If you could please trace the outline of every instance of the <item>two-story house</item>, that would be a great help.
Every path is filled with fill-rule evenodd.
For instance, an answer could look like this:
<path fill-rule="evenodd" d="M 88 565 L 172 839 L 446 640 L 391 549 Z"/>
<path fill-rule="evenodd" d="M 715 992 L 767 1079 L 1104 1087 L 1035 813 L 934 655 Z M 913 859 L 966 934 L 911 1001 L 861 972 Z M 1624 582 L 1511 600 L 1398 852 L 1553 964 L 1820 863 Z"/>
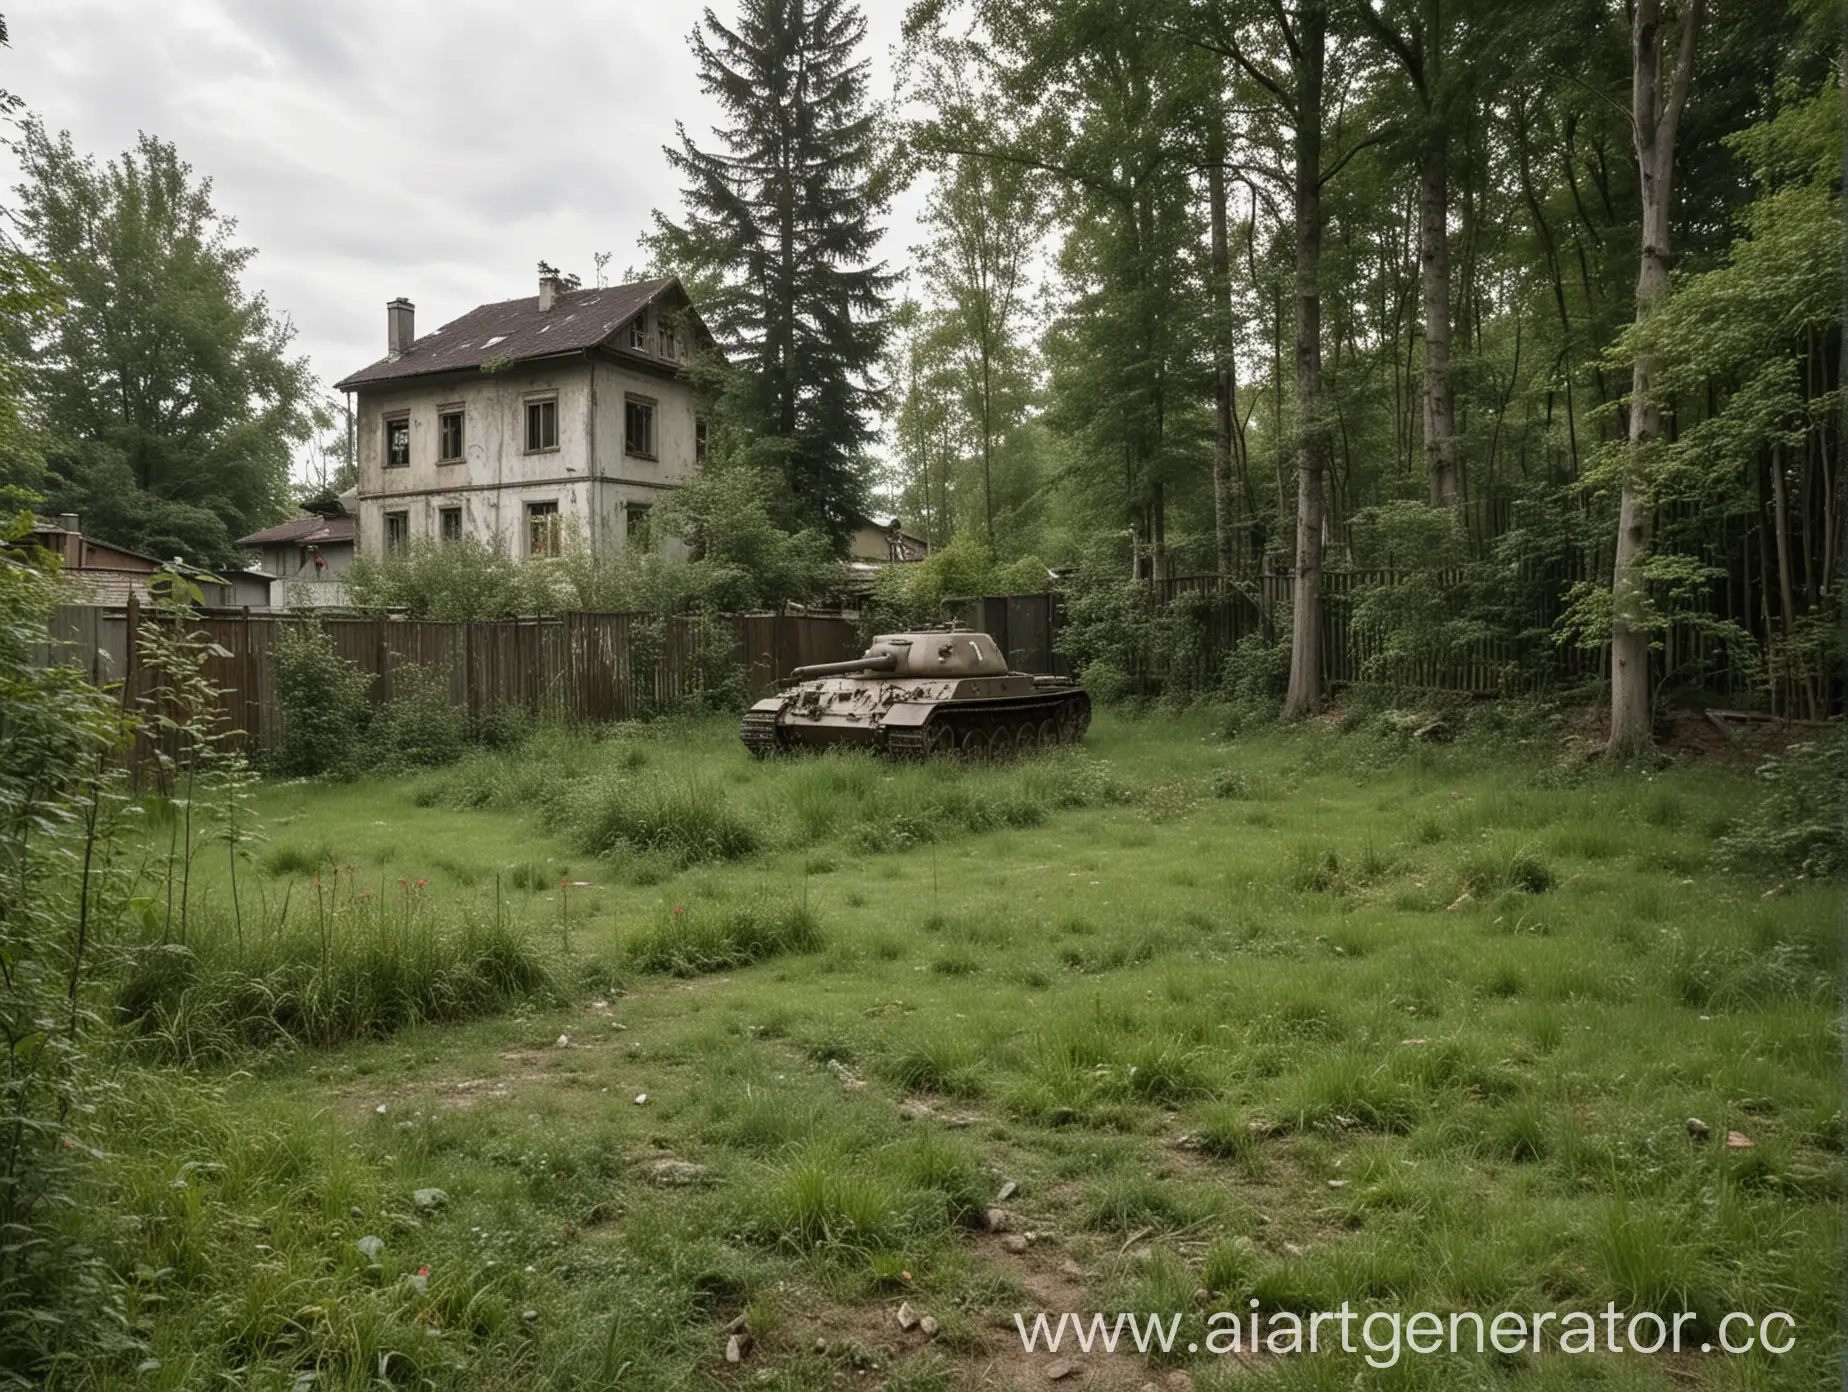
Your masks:
<path fill-rule="evenodd" d="M 411 302 L 400 298 L 387 304 L 387 356 L 336 384 L 356 396 L 359 549 L 370 554 L 388 553 L 421 538 L 440 543 L 470 537 L 522 557 L 551 555 L 574 534 L 601 556 L 613 555 L 644 527 L 649 510 L 666 492 L 688 479 L 705 452 L 705 429 L 686 370 L 688 358 L 713 343 L 676 278 L 589 289 L 542 266 L 537 296 L 486 304 L 419 338 Z"/>

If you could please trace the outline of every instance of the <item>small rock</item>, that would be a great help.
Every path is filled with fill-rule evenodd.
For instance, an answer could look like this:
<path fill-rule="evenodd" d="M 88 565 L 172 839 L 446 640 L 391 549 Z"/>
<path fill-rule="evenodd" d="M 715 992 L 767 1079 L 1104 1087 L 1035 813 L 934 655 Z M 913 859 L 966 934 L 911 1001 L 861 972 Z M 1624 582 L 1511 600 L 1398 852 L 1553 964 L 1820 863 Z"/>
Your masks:
<path fill-rule="evenodd" d="M 1083 1268 L 1073 1260 L 1067 1259 L 1059 1267 L 1061 1274 L 1075 1280 L 1085 1280 L 1087 1274 Z"/>
<path fill-rule="evenodd" d="M 530 1308 L 523 1311 L 521 1317 L 524 1322 L 531 1323 L 536 1321 L 539 1316 L 539 1312 L 535 1309 Z"/>
<path fill-rule="evenodd" d="M 349 1206 L 349 1216 L 355 1219 L 363 1219 L 364 1215 L 363 1209 L 356 1205 Z"/>
<path fill-rule="evenodd" d="M 996 1203 L 1004 1203 L 1016 1193 L 1018 1189 L 1017 1181 L 1009 1180 L 1001 1187 L 996 1196 Z"/>
<path fill-rule="evenodd" d="M 1078 1366 L 1073 1362 L 1066 1360 L 1059 1360 L 1048 1366 L 1045 1375 L 1048 1381 L 1058 1381 L 1070 1378 L 1078 1372 Z"/>
<path fill-rule="evenodd" d="M 648 1096 L 646 1093 L 639 1093 L 634 1099 L 634 1104 L 639 1106 L 647 1104 Z"/>
<path fill-rule="evenodd" d="M 375 1114 L 383 1116 L 387 1114 L 388 1108 L 387 1104 L 381 1102 L 375 1109 Z"/>
<path fill-rule="evenodd" d="M 723 1332 L 729 1335 L 747 1332 L 749 1324 L 749 1315 L 747 1310 L 736 1316 L 723 1327 Z"/>
<path fill-rule="evenodd" d="M 413 1201 L 420 1210 L 427 1213 L 437 1212 L 446 1207 L 450 1198 L 441 1188 L 422 1188 L 413 1192 Z"/>
<path fill-rule="evenodd" d="M 1013 1225 L 1013 1215 L 1003 1208 L 992 1207 L 986 1210 L 983 1219 L 983 1226 L 991 1231 L 999 1233 L 1009 1231 Z"/>
<path fill-rule="evenodd" d="M 559 1048 L 568 1048 L 570 1044 L 569 1038 L 567 1034 L 561 1034 L 555 1042 L 554 1047 Z"/>
<path fill-rule="evenodd" d="M 826 1354 L 828 1347 L 827 1339 L 818 1336 L 815 1340 L 813 1346 L 813 1351 L 818 1354 Z"/>
<path fill-rule="evenodd" d="M 355 1247 L 368 1259 L 376 1262 L 384 1247 L 384 1242 L 379 1236 L 369 1234 L 358 1239 L 355 1243 Z"/>
<path fill-rule="evenodd" d="M 735 1333 L 728 1338 L 725 1353 L 725 1360 L 728 1364 L 739 1365 L 750 1350 L 752 1341 L 749 1333 Z"/>
<path fill-rule="evenodd" d="M 939 1331 L 941 1325 L 933 1316 L 925 1315 L 919 1320 L 919 1327 L 922 1333 L 929 1337 L 935 1337 Z"/>
<path fill-rule="evenodd" d="M 908 1302 L 901 1302 L 896 1312 L 896 1320 L 902 1330 L 909 1331 L 918 1325 L 919 1317 Z"/>
<path fill-rule="evenodd" d="M 1332 1179 L 1327 1181 L 1328 1187 L 1332 1189 L 1338 1189 L 1347 1187 L 1349 1181 L 1342 1179 Z"/>
<path fill-rule="evenodd" d="M 1754 1148 L 1755 1143 L 1752 1139 L 1740 1132 L 1728 1130 L 1726 1140 L 1727 1148 L 1740 1149 Z"/>
<path fill-rule="evenodd" d="M 1029 1239 L 1024 1235 L 1015 1234 L 1002 1237 L 1001 1246 L 1005 1251 L 1015 1254 L 1023 1254 L 1029 1249 Z"/>
<path fill-rule="evenodd" d="M 1711 1129 L 1707 1123 L 1697 1117 L 1689 1117 L 1686 1122 L 1687 1131 L 1691 1138 L 1697 1142 L 1704 1142 L 1710 1139 Z"/>

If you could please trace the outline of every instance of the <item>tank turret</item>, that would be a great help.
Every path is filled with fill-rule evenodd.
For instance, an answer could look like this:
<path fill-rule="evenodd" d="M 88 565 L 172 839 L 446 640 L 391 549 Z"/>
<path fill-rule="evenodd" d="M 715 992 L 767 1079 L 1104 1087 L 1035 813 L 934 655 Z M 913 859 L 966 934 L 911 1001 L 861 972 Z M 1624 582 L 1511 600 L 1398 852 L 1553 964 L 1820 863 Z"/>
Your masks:
<path fill-rule="evenodd" d="M 1012 672 L 1000 646 L 989 634 L 953 627 L 878 636 L 862 657 L 795 668 L 778 695 L 758 702 L 744 717 L 740 738 L 756 757 L 784 751 L 840 745 L 870 748 L 899 758 L 953 754 L 972 759 L 991 759 L 1029 753 L 1082 738 L 1090 720 L 1090 698 L 1068 678 Z"/>

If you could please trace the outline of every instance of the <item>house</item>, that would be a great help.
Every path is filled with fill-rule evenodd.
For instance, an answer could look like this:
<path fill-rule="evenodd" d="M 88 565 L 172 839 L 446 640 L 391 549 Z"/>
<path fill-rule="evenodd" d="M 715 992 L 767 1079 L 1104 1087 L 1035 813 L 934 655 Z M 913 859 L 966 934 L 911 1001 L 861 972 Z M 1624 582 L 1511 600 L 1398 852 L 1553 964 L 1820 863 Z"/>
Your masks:
<path fill-rule="evenodd" d="M 686 369 L 690 353 L 713 343 L 676 278 L 586 289 L 541 263 L 537 296 L 484 304 L 421 338 L 414 331 L 414 306 L 402 298 L 387 304 L 387 355 L 336 384 L 356 396 L 358 546 L 370 554 L 390 553 L 420 539 L 438 543 L 469 537 L 523 557 L 554 555 L 567 537 L 578 536 L 600 555 L 612 555 L 639 534 L 654 503 L 689 477 L 705 451 L 705 428 Z"/>
<path fill-rule="evenodd" d="M 849 559 L 856 562 L 895 563 L 923 560 L 929 551 L 928 543 L 905 532 L 898 517 L 882 524 L 869 517 L 862 516 L 857 519 L 855 528 L 849 539 Z"/>
<path fill-rule="evenodd" d="M 123 605 L 132 597 L 144 603 L 149 599 L 149 580 L 169 564 L 166 560 L 84 536 L 78 515 L 66 513 L 51 521 L 40 521 L 27 533 L 30 542 L 60 559 L 60 574 L 73 589 L 78 603 L 102 605 Z M 214 579 L 199 581 L 204 603 L 213 607 L 266 604 L 271 576 L 252 570 L 216 571 Z"/>
<path fill-rule="evenodd" d="M 238 539 L 238 547 L 257 553 L 260 569 L 272 578 L 265 602 L 272 608 L 313 607 L 345 604 L 346 596 L 341 576 L 353 560 L 358 529 L 357 492 L 351 489 L 345 494 L 304 504 L 305 515 Z"/>

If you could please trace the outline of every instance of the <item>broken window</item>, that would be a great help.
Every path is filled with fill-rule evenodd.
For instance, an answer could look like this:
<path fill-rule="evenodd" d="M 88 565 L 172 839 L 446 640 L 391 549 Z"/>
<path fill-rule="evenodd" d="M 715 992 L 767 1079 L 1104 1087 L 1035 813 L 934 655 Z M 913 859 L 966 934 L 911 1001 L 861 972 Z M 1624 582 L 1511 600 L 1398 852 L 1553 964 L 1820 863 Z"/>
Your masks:
<path fill-rule="evenodd" d="M 625 537 L 629 542 L 645 545 L 647 540 L 647 533 L 651 504 L 630 503 L 625 506 Z"/>
<path fill-rule="evenodd" d="M 389 468 L 408 467 L 410 460 L 410 424 L 408 414 L 386 418 L 384 422 L 385 452 L 385 466 Z"/>
<path fill-rule="evenodd" d="M 696 463 L 703 463 L 707 458 L 709 438 L 709 429 L 707 420 L 703 417 L 696 417 L 694 429 L 694 455 Z"/>
<path fill-rule="evenodd" d="M 464 413 L 458 410 L 439 414 L 439 463 L 460 462 L 464 456 Z"/>
<path fill-rule="evenodd" d="M 558 504 L 554 501 L 530 502 L 526 506 L 529 557 L 554 556 L 558 554 L 560 539 L 560 522 Z"/>
<path fill-rule="evenodd" d="M 462 509 L 459 505 L 441 508 L 439 514 L 441 540 L 445 542 L 455 542 L 462 540 Z"/>
<path fill-rule="evenodd" d="M 625 400 L 625 452 L 632 455 L 650 458 L 655 457 L 655 403 L 647 399 L 630 397 Z"/>
<path fill-rule="evenodd" d="M 409 513 L 405 511 L 391 511 L 384 514 L 386 550 L 388 554 L 400 552 L 407 547 L 409 539 Z"/>
<path fill-rule="evenodd" d="M 630 347 L 639 350 L 645 350 L 647 345 L 646 316 L 645 312 L 637 315 L 630 325 Z"/>
<path fill-rule="evenodd" d="M 529 401 L 526 405 L 526 452 L 531 453 L 552 450 L 558 448 L 557 403 L 555 398 Z"/>

